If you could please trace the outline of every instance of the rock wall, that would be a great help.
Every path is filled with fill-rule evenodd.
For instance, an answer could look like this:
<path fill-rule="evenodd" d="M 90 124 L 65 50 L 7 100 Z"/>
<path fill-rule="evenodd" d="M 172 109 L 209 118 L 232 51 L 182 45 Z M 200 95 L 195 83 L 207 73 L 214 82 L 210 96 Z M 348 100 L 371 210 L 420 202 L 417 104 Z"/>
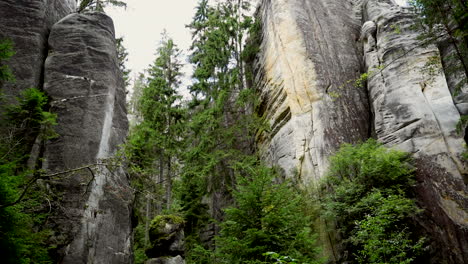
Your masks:
<path fill-rule="evenodd" d="M 102 13 L 71 14 L 76 8 L 76 0 L 0 0 L 0 39 L 9 38 L 14 42 L 15 54 L 8 62 L 16 78 L 16 82 L 5 84 L 2 89 L 11 102 L 22 90 L 33 87 L 45 90 L 51 98 L 51 111 L 57 114 L 58 125 L 54 129 L 60 136 L 48 142 L 38 142 L 32 147 L 31 164 L 36 163 L 49 173 L 58 173 L 56 177 L 50 179 L 43 184 L 55 199 L 48 201 L 52 212 L 45 225 L 54 231 L 49 245 L 57 248 L 56 256 L 57 263 L 132 263 L 131 242 L 131 205 L 133 194 L 124 170 L 111 160 L 117 150 L 118 145 L 123 143 L 128 129 L 125 105 L 125 93 L 122 75 L 118 66 L 113 21 Z"/>
<path fill-rule="evenodd" d="M 410 11 L 400 7 L 390 0 L 370 0 L 364 2 L 363 8 L 365 21 L 363 29 L 370 28 L 374 30 L 363 30 L 364 54 L 367 72 L 371 73 L 367 83 L 374 115 L 375 134 L 379 141 L 390 147 L 394 147 L 414 154 L 415 159 L 418 166 L 417 175 L 418 182 L 417 193 L 420 204 L 425 210 L 425 217 L 419 221 L 440 246 L 432 245 L 442 259 L 431 259 L 436 263 L 465 263 L 468 259 L 468 221 L 467 170 L 466 164 L 461 159 L 461 154 L 464 150 L 464 143 L 463 135 L 456 132 L 456 125 L 460 119 L 460 115 L 452 97 L 442 68 L 441 57 L 438 49 L 435 45 L 423 46 L 422 41 L 417 38 L 419 34 L 412 29 L 414 16 Z M 432 67 L 435 71 L 428 71 L 428 67 Z"/>
<path fill-rule="evenodd" d="M 51 26 L 56 22 L 76 9 L 76 2 L 72 0 L 3 0 L 0 3 L 0 40 L 7 38 L 13 40 L 16 53 L 10 60 L 8 64 L 12 70 L 16 78 L 16 82 L 5 84 L 2 88 L 6 95 L 11 98 L 18 95 L 22 90 L 33 87 L 42 88 L 43 68 L 44 61 L 47 55 L 47 39 Z"/>
<path fill-rule="evenodd" d="M 111 162 L 119 144 L 123 144 L 128 128 L 125 106 L 125 92 L 122 76 L 118 66 L 113 24 L 109 17 L 101 13 L 71 14 L 54 25 L 49 38 L 49 53 L 45 65 L 45 82 L 44 89 L 52 99 L 52 111 L 58 114 L 58 125 L 56 130 L 60 137 L 47 143 L 44 154 L 45 159 L 44 168 L 51 172 L 62 171 L 67 168 L 71 169 L 91 164 L 103 164 L 97 166 L 93 166 L 92 170 L 82 170 L 65 176 L 55 182 L 51 187 L 63 192 L 60 206 L 51 219 L 51 228 L 56 231 L 57 244 L 61 245 L 60 254 L 63 258 L 63 263 L 131 263 L 131 211 L 132 193 L 125 172 L 118 166 L 112 166 Z"/>
<path fill-rule="evenodd" d="M 263 0 L 259 12 L 263 28 L 260 56 L 255 66 L 256 72 L 256 84 L 261 93 L 261 104 L 259 112 L 266 117 L 271 126 L 271 130 L 261 134 L 257 142 L 264 158 L 273 164 L 279 165 L 287 175 L 298 175 L 302 182 L 314 182 L 324 175 L 328 164 L 328 158 L 343 142 L 354 143 L 369 137 L 369 111 L 367 94 L 363 87 L 356 88 L 348 81 L 355 79 L 360 75 L 361 65 L 360 49 L 356 41 L 359 37 L 360 21 L 353 18 L 353 3 L 349 1 L 317 0 Z"/>
<path fill-rule="evenodd" d="M 417 220 L 424 234 L 432 239 L 431 249 L 432 263 L 466 263 L 468 256 L 468 223 L 467 168 L 461 157 L 465 143 L 463 135 L 457 133 L 455 127 L 460 118 L 460 113 L 465 114 L 465 86 L 457 96 L 453 89 L 460 81 L 459 75 L 452 73 L 445 75 L 442 66 L 451 50 L 442 47 L 442 57 L 436 45 L 423 47 L 417 33 L 411 27 L 415 18 L 409 9 L 401 8 L 392 0 L 354 0 L 344 1 L 322 0 L 263 0 L 258 14 L 262 22 L 262 39 L 259 56 L 256 61 L 256 84 L 262 97 L 259 111 L 270 122 L 271 130 L 262 132 L 257 139 L 258 147 L 266 160 L 282 168 L 287 176 L 299 175 L 303 182 L 315 182 L 326 173 L 329 158 L 344 141 L 352 143 L 374 137 L 387 146 L 413 153 L 417 167 L 417 181 L 416 192 L 419 205 L 425 209 L 424 214 Z M 354 83 L 364 71 L 368 73 L 369 79 L 361 78 L 362 86 Z"/>

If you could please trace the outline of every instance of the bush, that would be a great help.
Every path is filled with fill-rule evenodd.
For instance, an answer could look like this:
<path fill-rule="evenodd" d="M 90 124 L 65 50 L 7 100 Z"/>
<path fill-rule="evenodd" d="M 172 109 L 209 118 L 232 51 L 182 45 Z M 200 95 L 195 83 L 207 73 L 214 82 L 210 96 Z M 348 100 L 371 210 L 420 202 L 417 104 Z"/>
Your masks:
<path fill-rule="evenodd" d="M 339 230 L 344 238 L 344 243 L 347 250 L 354 253 L 350 261 L 362 263 L 411 263 L 422 251 L 424 239 L 415 237 L 411 232 L 412 224 L 412 218 L 421 211 L 410 198 L 411 188 L 414 184 L 413 169 L 410 163 L 409 153 L 388 149 L 371 139 L 364 143 L 354 146 L 347 144 L 343 145 L 337 153 L 331 159 L 329 171 L 324 184 L 325 193 L 322 205 L 326 216 L 335 221 Z"/>

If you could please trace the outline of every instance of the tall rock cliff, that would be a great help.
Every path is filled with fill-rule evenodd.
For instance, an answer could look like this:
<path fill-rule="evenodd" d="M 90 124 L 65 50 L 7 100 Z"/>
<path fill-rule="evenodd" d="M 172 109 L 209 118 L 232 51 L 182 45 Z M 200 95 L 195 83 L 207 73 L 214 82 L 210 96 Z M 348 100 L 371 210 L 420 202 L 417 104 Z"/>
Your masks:
<path fill-rule="evenodd" d="M 441 68 L 444 59 L 435 45 L 423 46 L 418 38 L 419 33 L 412 28 L 415 16 L 410 10 L 399 6 L 392 0 L 349 0 L 345 1 L 323 0 L 263 0 L 258 15 L 262 23 L 262 41 L 259 55 L 256 62 L 256 84 L 262 96 L 260 111 L 270 122 L 271 131 L 262 133 L 258 139 L 258 145 L 265 159 L 283 169 L 287 176 L 299 175 L 302 181 L 312 183 L 323 177 L 327 169 L 328 158 L 344 142 L 352 143 L 374 137 L 387 146 L 413 153 L 417 167 L 417 185 L 415 189 L 419 205 L 424 209 L 424 214 L 417 220 L 426 235 L 432 239 L 431 249 L 434 263 L 468 263 L 468 207 L 466 163 L 460 159 L 466 141 L 454 130 L 464 107 L 463 95 L 453 99 L 450 90 L 460 78 L 452 73 L 446 76 Z M 435 71 L 427 71 L 427 67 L 436 67 Z"/>
<path fill-rule="evenodd" d="M 47 54 L 47 39 L 52 25 L 65 16 L 76 9 L 76 0 L 38 0 L 34 1 L 22 0 L 2 0 L 0 3 L 0 39 L 8 38 L 14 42 L 14 48 L 16 53 L 8 63 L 16 78 L 16 82 L 5 84 L 2 88 L 7 96 L 12 97 L 17 96 L 21 90 L 33 87 L 41 88 L 43 80 L 43 64 Z"/>
<path fill-rule="evenodd" d="M 131 242 L 131 204 L 133 195 L 125 172 L 114 157 L 120 144 L 124 142 L 128 128 L 125 105 L 125 91 L 122 76 L 118 64 L 113 22 L 109 17 L 101 13 L 71 14 L 76 8 L 76 0 L 37 0 L 33 1 L 3 0 L 0 3 L 0 39 L 8 38 L 13 41 L 16 54 L 10 59 L 9 64 L 16 78 L 16 82 L 4 85 L 3 91 L 10 98 L 17 96 L 22 90 L 32 87 L 43 89 L 51 99 L 51 111 L 57 114 L 58 125 L 54 128 L 59 137 L 46 142 L 36 142 L 32 152 L 32 159 L 48 173 L 57 176 L 46 180 L 44 186 L 57 199 L 49 201 L 50 213 L 46 226 L 54 231 L 49 244 L 57 247 L 56 258 L 58 263 L 132 263 Z"/>
<path fill-rule="evenodd" d="M 259 110 L 270 122 L 272 130 L 259 136 L 259 145 L 263 156 L 272 163 L 280 166 L 287 175 L 297 174 L 303 182 L 313 182 L 321 178 L 327 168 L 327 158 L 343 143 L 354 143 L 369 137 L 369 110 L 367 94 L 363 87 L 356 88 L 348 81 L 358 78 L 361 71 L 361 56 L 359 45 L 356 41 L 359 37 L 360 23 L 353 16 L 353 4 L 347 1 L 315 0 L 264 0 L 261 4 L 259 13 L 263 29 L 260 56 L 255 67 L 257 72 L 256 82 L 260 90 L 262 103 Z"/>
<path fill-rule="evenodd" d="M 465 143 L 462 135 L 456 132 L 456 126 L 461 117 L 452 97 L 443 70 L 439 51 L 435 45 L 422 45 L 422 41 L 417 38 L 419 34 L 412 29 L 414 15 L 408 10 L 402 9 L 389 0 L 370 0 L 365 2 L 362 7 L 365 22 L 363 26 L 364 56 L 367 72 L 371 72 L 368 82 L 368 88 L 374 116 L 375 134 L 378 140 L 390 147 L 394 147 L 414 154 L 415 161 L 417 165 L 417 179 L 419 183 L 416 188 L 419 201 L 425 210 L 425 217 L 419 221 L 431 235 L 438 240 L 439 245 L 445 245 L 438 249 L 444 260 L 453 263 L 465 263 L 468 259 L 468 202 L 466 182 L 467 178 L 467 168 L 461 157 Z M 428 72 L 427 67 L 437 67 L 436 71 Z M 436 64 L 430 64 L 434 59 L 438 60 Z"/>
<path fill-rule="evenodd" d="M 71 169 L 90 164 L 99 164 L 96 170 L 80 172 L 66 176 L 52 184 L 59 191 L 64 191 L 60 209 L 56 211 L 52 218 L 57 239 L 64 239 L 66 245 L 61 252 L 64 256 L 63 263 L 131 263 L 131 206 L 132 194 L 125 172 L 118 166 L 112 166 L 111 161 L 119 145 L 123 143 L 128 129 L 125 106 L 125 93 L 123 81 L 118 65 L 113 23 L 109 17 L 101 13 L 71 14 L 54 25 L 49 38 L 49 53 L 45 65 L 45 82 L 44 89 L 52 99 L 52 111 L 58 113 L 58 125 L 56 130 L 60 137 L 46 144 L 44 155 L 45 159 L 44 168 L 49 171 L 56 172 L 67 168 Z"/>

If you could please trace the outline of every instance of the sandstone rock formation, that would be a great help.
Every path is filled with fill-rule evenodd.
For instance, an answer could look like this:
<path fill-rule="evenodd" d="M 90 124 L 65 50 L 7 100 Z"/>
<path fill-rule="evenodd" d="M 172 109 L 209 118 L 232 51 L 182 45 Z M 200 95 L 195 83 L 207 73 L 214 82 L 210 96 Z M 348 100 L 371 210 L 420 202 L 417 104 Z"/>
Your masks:
<path fill-rule="evenodd" d="M 369 114 L 368 101 L 365 89 L 353 87 L 349 81 L 358 77 L 360 73 L 361 59 L 357 41 L 361 25 L 353 16 L 353 5 L 348 1 L 314 0 L 280 0 L 276 1 L 264 0 L 259 11 L 263 28 L 260 58 L 256 65 L 256 82 L 260 89 L 262 102 L 259 110 L 270 122 L 271 130 L 259 136 L 259 146 L 263 156 L 273 164 L 279 165 L 287 175 L 297 174 L 303 182 L 314 182 L 324 175 L 328 164 L 328 158 L 343 142 L 354 143 L 369 137 Z"/>
<path fill-rule="evenodd" d="M 374 137 L 387 146 L 414 153 L 417 169 L 418 184 L 416 190 L 419 205 L 425 209 L 424 215 L 418 221 L 424 233 L 434 241 L 431 247 L 434 263 L 465 263 L 468 258 L 468 207 L 466 163 L 461 160 L 465 142 L 462 135 L 456 133 L 455 126 L 465 112 L 465 86 L 457 97 L 453 98 L 454 87 L 461 79 L 455 74 L 444 75 L 441 62 L 447 63 L 435 45 L 422 47 L 417 34 L 411 27 L 415 18 L 408 9 L 401 8 L 392 0 L 307 0 L 279 1 L 263 0 L 258 15 L 262 21 L 262 40 L 256 64 L 256 84 L 261 93 L 261 105 L 259 110 L 270 122 L 271 130 L 262 133 L 258 138 L 258 145 L 265 159 L 283 169 L 286 175 L 292 177 L 297 174 L 303 182 L 314 182 L 322 177 L 327 169 L 328 157 L 344 142 L 352 143 Z M 427 64 L 437 68 L 432 71 L 427 71 Z M 445 49 L 443 55 L 449 54 L 450 50 Z"/>
<path fill-rule="evenodd" d="M 462 135 L 456 132 L 456 124 L 461 118 L 451 95 L 442 67 L 439 51 L 435 45 L 423 46 L 422 41 L 417 39 L 419 34 L 412 29 L 414 15 L 407 10 L 401 8 L 390 0 L 368 0 L 363 5 L 364 17 L 376 25 L 376 30 L 364 34 L 365 65 L 369 74 L 368 87 L 374 117 L 375 133 L 378 140 L 390 147 L 394 147 L 414 154 L 418 167 L 417 173 L 418 181 L 417 192 L 420 203 L 425 210 L 426 218 L 421 219 L 421 223 L 433 237 L 439 240 L 443 258 L 450 263 L 464 263 L 468 258 L 468 190 L 465 183 L 467 179 L 467 168 L 461 157 L 465 143 Z M 431 72 L 426 71 L 429 64 L 439 69 Z M 431 63 L 435 58 L 439 64 Z"/>
<path fill-rule="evenodd" d="M 61 263 L 131 263 L 131 201 L 133 195 L 124 171 L 110 162 L 116 151 L 119 144 L 123 143 L 128 129 L 125 106 L 125 93 L 121 73 L 118 66 L 113 23 L 109 17 L 100 13 L 92 13 L 84 15 L 74 14 L 70 15 L 76 8 L 76 0 L 2 0 L 0 4 L 0 39 L 7 38 L 14 42 L 14 49 L 16 53 L 8 62 L 16 78 L 16 82 L 3 85 L 2 90 L 11 100 L 23 90 L 32 87 L 44 89 L 52 99 L 51 111 L 58 114 L 58 125 L 54 128 L 60 137 L 49 142 L 35 144 L 32 157 L 49 173 L 61 172 L 88 165 L 89 169 L 77 170 L 73 173 L 61 174 L 47 187 L 58 200 L 50 201 L 51 215 L 46 225 L 55 232 L 50 241 L 51 246 L 56 246 L 58 250 L 56 258 Z"/>
<path fill-rule="evenodd" d="M 185 263 L 182 257 L 185 251 L 184 220 L 180 217 L 173 215 L 158 215 L 151 223 L 149 233 L 149 237 L 151 245 L 146 251 L 146 255 L 151 258 L 145 263 L 150 264 L 174 264 Z"/>
<path fill-rule="evenodd" d="M 76 7 L 76 1 L 72 0 L 39 0 L 35 1 L 19 0 L 2 0 L 0 3 L 0 40 L 7 38 L 13 40 L 16 53 L 10 60 L 8 64 L 16 77 L 16 82 L 5 84 L 2 88 L 6 95 L 10 98 L 18 95 L 22 90 L 33 87 L 41 88 L 43 79 L 43 64 L 47 54 L 47 39 L 51 26 L 60 19 L 74 11 Z"/>
<path fill-rule="evenodd" d="M 150 259 L 145 263 L 148 264 L 185 264 L 185 263 L 184 259 L 180 256 L 175 256 L 177 257 L 161 258 L 154 259 Z"/>
<path fill-rule="evenodd" d="M 147 250 L 147 254 L 151 257 L 169 256 L 174 255 L 183 254 L 185 249 L 184 238 L 184 220 L 180 217 L 172 215 L 159 215 L 152 221 L 149 232 L 149 236 L 152 246 L 152 247 Z"/>
<path fill-rule="evenodd" d="M 55 211 L 51 221 L 52 229 L 56 231 L 56 243 L 61 246 L 60 253 L 63 257 L 62 263 L 131 263 L 131 206 L 132 194 L 125 172 L 118 166 L 112 166 L 111 160 L 117 149 L 118 145 L 123 143 L 128 127 L 125 106 L 125 94 L 122 76 L 117 61 L 113 22 L 107 15 L 97 13 L 71 14 L 53 26 L 49 39 L 49 53 L 45 65 L 45 80 L 44 89 L 52 99 L 52 109 L 58 116 L 56 131 L 60 136 L 46 144 L 44 155 L 44 169 L 53 172 L 76 168 L 88 164 L 100 164 L 95 171 L 87 170 L 67 175 L 56 181 L 52 186 L 55 190 L 63 193 L 59 211 Z"/>

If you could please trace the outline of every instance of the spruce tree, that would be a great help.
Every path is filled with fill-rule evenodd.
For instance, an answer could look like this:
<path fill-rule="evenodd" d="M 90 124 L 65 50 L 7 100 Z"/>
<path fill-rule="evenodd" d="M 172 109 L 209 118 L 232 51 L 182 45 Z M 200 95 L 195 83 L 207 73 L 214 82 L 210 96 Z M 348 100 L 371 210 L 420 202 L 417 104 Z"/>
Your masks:
<path fill-rule="evenodd" d="M 190 61 L 195 67 L 193 75 L 194 84 L 189 89 L 193 99 L 189 102 L 189 109 L 190 119 L 187 136 L 190 143 L 184 153 L 184 169 L 182 177 L 182 189 L 193 191 L 190 195 L 181 191 L 181 200 L 187 222 L 186 229 L 188 236 L 196 238 L 201 227 L 205 229 L 207 212 L 199 209 L 207 207 L 207 203 L 202 203 L 203 197 L 209 197 L 216 194 L 229 198 L 229 189 L 235 185 L 235 178 L 231 166 L 244 155 L 249 153 L 246 142 L 250 142 L 251 136 L 246 128 L 253 120 L 245 115 L 246 105 L 241 103 L 239 93 L 245 93 L 243 67 L 241 60 L 241 56 L 243 41 L 242 32 L 247 32 L 251 19 L 239 15 L 242 7 L 232 1 L 227 1 L 211 7 L 206 0 L 200 0 L 196 12 L 190 27 L 193 33 Z M 219 205 L 212 204 L 210 213 L 217 221 L 222 220 L 223 213 Z"/>
<path fill-rule="evenodd" d="M 128 60 L 128 52 L 124 45 L 123 46 L 124 39 L 121 37 L 116 39 L 117 56 L 119 65 L 119 68 L 122 74 L 124 81 L 125 88 L 126 87 L 128 87 L 130 83 L 130 72 L 131 72 L 126 66 L 126 64 Z"/>
<path fill-rule="evenodd" d="M 156 59 L 147 72 L 147 77 L 140 76 L 138 84 L 142 89 L 137 91 L 138 99 L 134 99 L 134 107 L 133 111 L 138 117 L 138 123 L 132 128 L 127 147 L 127 154 L 130 164 L 133 185 L 137 190 L 137 200 L 139 204 L 137 207 L 144 208 L 144 212 L 139 212 L 139 219 L 144 228 L 144 239 L 137 246 L 143 249 L 148 243 L 148 233 L 149 223 L 155 215 L 160 213 L 164 209 L 169 210 L 172 203 L 172 184 L 176 169 L 178 157 L 181 150 L 184 114 L 184 110 L 181 106 L 181 97 L 177 91 L 180 84 L 181 72 L 180 51 L 168 35 L 163 33 L 161 42 L 156 53 Z M 161 190 L 163 185 L 165 190 Z"/>

